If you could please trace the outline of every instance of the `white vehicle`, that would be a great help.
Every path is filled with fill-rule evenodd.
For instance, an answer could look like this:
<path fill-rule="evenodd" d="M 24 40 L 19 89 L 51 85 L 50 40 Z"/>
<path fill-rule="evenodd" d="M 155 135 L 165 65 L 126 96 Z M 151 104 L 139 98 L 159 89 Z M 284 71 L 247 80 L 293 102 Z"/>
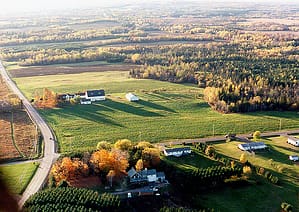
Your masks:
<path fill-rule="evenodd" d="M 289 156 L 289 158 L 290 160 L 295 162 L 299 160 L 299 157 L 296 155 L 292 155 L 294 156 Z"/>

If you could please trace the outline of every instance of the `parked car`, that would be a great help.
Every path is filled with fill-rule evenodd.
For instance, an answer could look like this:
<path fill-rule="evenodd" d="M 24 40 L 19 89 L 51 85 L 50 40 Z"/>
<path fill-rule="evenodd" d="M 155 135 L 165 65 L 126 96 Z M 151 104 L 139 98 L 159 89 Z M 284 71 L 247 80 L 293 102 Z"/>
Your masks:
<path fill-rule="evenodd" d="M 299 157 L 296 155 L 292 155 L 294 156 L 289 156 L 289 158 L 291 161 L 295 161 L 294 162 L 299 160 Z"/>

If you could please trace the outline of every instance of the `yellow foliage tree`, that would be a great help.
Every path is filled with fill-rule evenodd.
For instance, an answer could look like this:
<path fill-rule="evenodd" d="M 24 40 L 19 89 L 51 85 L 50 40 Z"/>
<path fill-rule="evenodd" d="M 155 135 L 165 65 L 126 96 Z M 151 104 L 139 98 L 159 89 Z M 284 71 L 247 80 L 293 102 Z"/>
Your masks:
<path fill-rule="evenodd" d="M 160 162 L 160 153 L 159 149 L 155 148 L 146 148 L 142 151 L 142 155 L 143 165 L 145 167 L 149 167 L 158 165 Z"/>
<path fill-rule="evenodd" d="M 240 157 L 240 161 L 241 163 L 245 163 L 247 160 L 245 153 L 242 153 Z"/>
<path fill-rule="evenodd" d="M 144 141 L 142 141 L 140 142 L 136 145 L 137 150 L 138 149 L 152 148 L 153 146 L 150 142 Z"/>
<path fill-rule="evenodd" d="M 139 159 L 136 163 L 135 168 L 138 172 L 139 171 L 143 169 L 143 163 L 142 159 Z"/>
<path fill-rule="evenodd" d="M 127 139 L 120 139 L 122 140 L 118 140 L 114 145 L 114 148 L 118 149 L 122 151 L 127 151 L 131 149 L 132 149 L 133 145 L 131 141 Z"/>
<path fill-rule="evenodd" d="M 105 149 L 106 150 L 111 150 L 111 143 L 110 143 L 106 141 L 102 141 L 98 142 L 97 146 L 97 150 Z"/>
<path fill-rule="evenodd" d="M 251 174 L 252 172 L 251 167 L 249 166 L 244 166 L 243 169 L 243 173 L 247 175 Z"/>

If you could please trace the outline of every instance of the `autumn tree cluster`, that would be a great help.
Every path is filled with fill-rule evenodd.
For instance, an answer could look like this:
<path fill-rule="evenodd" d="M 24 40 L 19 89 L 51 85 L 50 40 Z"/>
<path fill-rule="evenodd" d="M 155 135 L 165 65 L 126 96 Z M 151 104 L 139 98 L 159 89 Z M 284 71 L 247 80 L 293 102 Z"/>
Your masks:
<path fill-rule="evenodd" d="M 103 182 L 107 182 L 118 181 L 127 175 L 127 171 L 130 167 L 134 167 L 138 170 L 141 170 L 145 168 L 157 166 L 160 162 L 160 151 L 156 148 L 155 148 L 148 142 L 143 141 L 136 144 L 127 139 L 121 139 L 112 144 L 105 141 L 100 141 L 97 145 L 97 150 L 90 154 L 85 154 L 82 159 L 76 158 L 65 157 L 55 163 L 50 171 L 55 185 L 58 185 L 62 181 L 72 182 L 74 180 L 81 177 L 85 177 L 91 174 L 99 176 Z"/>
<path fill-rule="evenodd" d="M 42 94 L 39 94 L 37 91 L 35 94 L 34 101 L 35 105 L 39 108 L 52 108 L 56 107 L 58 103 L 57 94 L 53 91 L 49 90 L 48 88 L 44 88 Z"/>
<path fill-rule="evenodd" d="M 53 176 L 54 180 L 56 185 L 60 182 L 64 180 L 67 181 L 73 180 L 78 177 L 83 176 L 87 176 L 89 173 L 89 169 L 88 165 L 77 158 L 73 159 L 72 159 L 69 157 L 63 157 L 62 160 L 55 163 L 54 164 L 51 169 L 51 176 Z"/>

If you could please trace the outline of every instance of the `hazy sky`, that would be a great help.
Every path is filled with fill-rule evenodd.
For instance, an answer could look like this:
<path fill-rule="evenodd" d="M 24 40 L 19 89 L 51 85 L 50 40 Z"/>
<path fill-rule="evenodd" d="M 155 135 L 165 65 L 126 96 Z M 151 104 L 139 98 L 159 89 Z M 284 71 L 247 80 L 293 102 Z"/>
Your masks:
<path fill-rule="evenodd" d="M 97 7 L 111 5 L 111 4 L 126 3 L 131 2 L 129 3 L 140 2 L 152 2 L 152 0 L 146 0 L 148 1 L 142 0 L 1 0 L 0 9 L 0 14 L 10 12 L 21 12 L 40 11 L 57 9 L 82 8 L 97 6 Z M 236 1 L 243 2 L 241 1 L 254 2 L 269 2 L 269 1 L 274 3 L 275 0 L 217 0 L 215 1 L 219 2 Z M 299 0 L 276 0 L 280 2 L 295 2 Z M 172 2 L 173 5 L 178 1 L 185 1 L 183 0 L 166 0 Z M 165 2 L 165 0 L 154 0 L 160 2 Z M 206 1 L 215 2 L 212 0 L 204 0 Z M 188 0 L 192 1 L 196 2 L 196 0 Z"/>

